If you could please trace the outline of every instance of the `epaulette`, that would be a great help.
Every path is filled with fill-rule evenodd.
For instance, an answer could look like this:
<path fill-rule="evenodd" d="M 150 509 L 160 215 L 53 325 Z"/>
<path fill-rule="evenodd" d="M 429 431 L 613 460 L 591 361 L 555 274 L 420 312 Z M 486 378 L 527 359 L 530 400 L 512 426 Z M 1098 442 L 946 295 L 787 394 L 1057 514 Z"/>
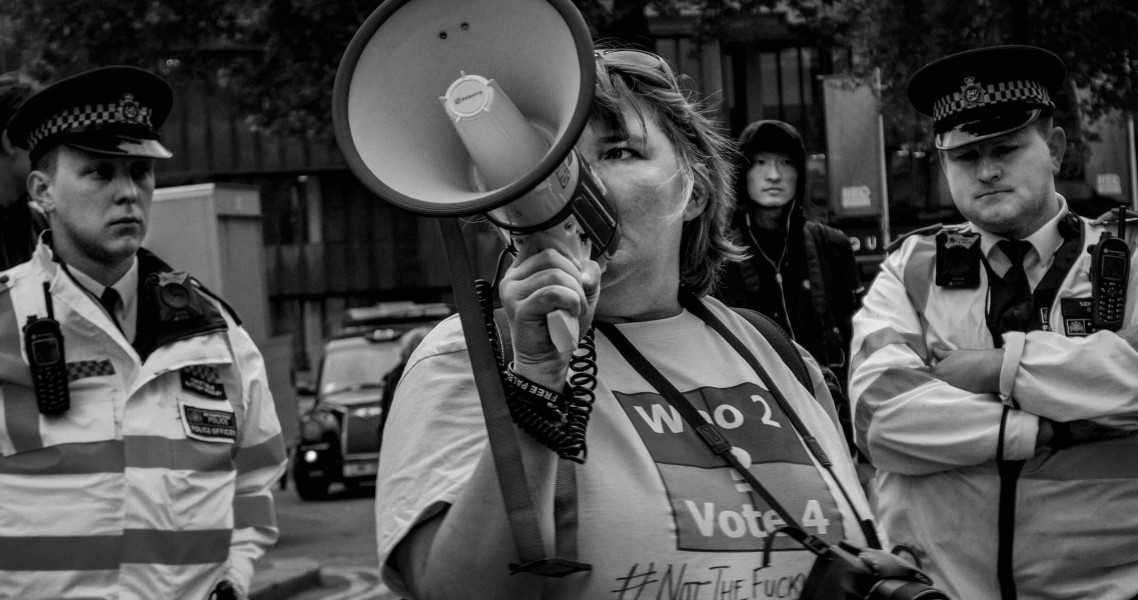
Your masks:
<path fill-rule="evenodd" d="M 885 249 L 886 254 L 891 253 L 897 249 L 909 238 L 915 236 L 936 234 L 943 230 L 963 229 L 968 223 L 945 225 L 941 223 L 932 224 L 906 233 L 893 240 Z"/>
<path fill-rule="evenodd" d="M 235 309 L 221 297 L 208 288 L 197 279 L 191 275 L 190 280 L 198 291 L 217 301 L 226 311 L 238 326 L 242 325 L 242 321 Z"/>
<path fill-rule="evenodd" d="M 1117 225 L 1118 221 L 1118 209 L 1114 208 L 1104 213 L 1092 221 L 1092 225 L 1104 226 Z M 1138 222 L 1138 212 L 1127 207 L 1123 207 L 1125 211 L 1125 221 L 1128 226 L 1131 226 Z"/>

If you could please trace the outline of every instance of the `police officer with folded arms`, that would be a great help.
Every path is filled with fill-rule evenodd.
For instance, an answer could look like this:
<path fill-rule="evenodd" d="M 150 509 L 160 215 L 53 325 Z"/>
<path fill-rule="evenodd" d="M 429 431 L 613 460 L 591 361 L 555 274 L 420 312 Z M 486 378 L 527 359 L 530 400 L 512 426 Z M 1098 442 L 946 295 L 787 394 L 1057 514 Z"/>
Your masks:
<path fill-rule="evenodd" d="M 154 161 L 172 156 L 160 142 L 159 130 L 171 108 L 173 93 L 166 81 L 140 68 L 117 66 L 91 70 L 50 85 L 29 98 L 11 120 L 7 133 L 15 145 L 30 152 L 29 196 L 47 213 L 50 223 L 30 261 L 0 274 L 0 598 L 194 599 L 246 597 L 257 560 L 278 537 L 270 486 L 284 470 L 285 453 L 262 358 L 233 311 L 194 280 L 139 246 L 146 233 L 155 180 Z"/>
<path fill-rule="evenodd" d="M 1114 219 L 1090 220 L 1074 215 L 1054 186 L 1066 144 L 1065 132 L 1053 123 L 1054 97 L 1065 80 L 1065 68 L 1058 56 L 1036 47 L 1005 46 L 970 50 L 930 63 L 912 77 L 907 92 L 915 108 L 934 119 L 935 142 L 954 202 L 968 222 L 906 237 L 888 256 L 854 320 L 851 390 L 857 443 L 878 470 L 874 482 L 881 525 L 893 538 L 910 542 L 926 570 L 951 597 L 964 599 L 1053 598 L 1130 599 L 1138 592 L 1138 440 L 1138 341 L 1134 291 L 1138 273 L 1132 264 L 1136 229 Z"/>

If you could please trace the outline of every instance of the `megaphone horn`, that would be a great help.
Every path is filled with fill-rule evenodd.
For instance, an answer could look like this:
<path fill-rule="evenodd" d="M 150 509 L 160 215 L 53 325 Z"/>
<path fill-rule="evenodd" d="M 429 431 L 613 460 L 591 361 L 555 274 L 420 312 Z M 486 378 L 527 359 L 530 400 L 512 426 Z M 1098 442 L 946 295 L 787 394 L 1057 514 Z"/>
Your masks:
<path fill-rule="evenodd" d="M 540 233 L 585 256 L 611 253 L 620 237 L 615 212 L 605 203 L 602 186 L 573 148 L 587 123 L 595 82 L 594 53 L 586 24 L 570 0 L 482 0 L 458 3 L 451 0 L 387 0 L 367 19 L 348 46 L 337 73 L 333 91 L 333 121 L 337 142 L 351 170 L 374 194 L 399 207 L 426 216 L 465 216 L 481 213 L 511 235 Z M 576 324 L 565 314 L 553 341 L 564 351 L 576 347 Z"/>
<path fill-rule="evenodd" d="M 450 0 L 387 0 L 365 21 L 348 46 L 337 73 L 333 93 L 333 117 L 336 139 L 350 168 L 365 186 L 384 200 L 415 213 L 430 216 L 464 216 L 485 213 L 525 196 L 551 177 L 572 155 L 573 147 L 587 123 L 595 78 L 592 42 L 585 22 L 570 0 L 479 0 L 473 3 Z M 438 101 L 464 73 L 494 81 L 528 122 L 547 137 L 548 149 L 518 178 L 477 189 L 471 182 L 471 154 Z"/>

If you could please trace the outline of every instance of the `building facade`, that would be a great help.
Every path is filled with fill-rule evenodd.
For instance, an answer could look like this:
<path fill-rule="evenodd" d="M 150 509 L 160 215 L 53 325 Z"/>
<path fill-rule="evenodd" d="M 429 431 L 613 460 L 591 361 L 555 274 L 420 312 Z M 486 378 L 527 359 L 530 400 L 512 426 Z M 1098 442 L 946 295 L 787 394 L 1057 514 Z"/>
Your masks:
<path fill-rule="evenodd" d="M 294 370 L 314 370 L 323 343 L 348 308 L 392 300 L 451 301 L 450 278 L 437 221 L 401 210 L 379 200 L 351 174 L 332 137 L 298 137 L 253 130 L 224 101 L 198 86 L 179 84 L 175 108 L 165 128 L 165 143 L 176 156 L 158 166 L 159 187 L 207 183 L 240 183 L 259 187 L 272 336 L 292 336 Z M 933 222 L 950 222 L 958 219 L 932 151 L 900 146 L 882 138 L 867 146 L 869 136 L 878 130 L 874 95 L 834 99 L 826 83 L 850 68 L 851 51 L 817 44 L 796 35 L 783 14 L 774 12 L 737 21 L 713 40 L 696 35 L 693 17 L 653 15 L 637 23 L 633 38 L 670 61 L 694 89 L 706 97 L 733 138 L 752 120 L 773 118 L 790 122 L 802 132 L 807 147 L 809 204 L 815 215 L 845 230 L 856 239 L 864 271 L 871 275 L 887 241 L 898 233 Z M 1130 132 L 1118 123 L 1107 123 L 1096 151 L 1077 153 L 1064 166 L 1061 189 L 1076 208 L 1091 212 L 1114 201 L 1134 202 Z M 483 277 L 490 278 L 501 244 L 490 227 L 473 221 L 464 228 L 475 267 Z M 861 103 L 855 116 L 833 109 Z M 853 120 L 855 134 L 835 135 L 848 129 Z M 867 161 L 849 166 L 853 157 Z M 862 178 L 877 184 L 844 180 Z"/>

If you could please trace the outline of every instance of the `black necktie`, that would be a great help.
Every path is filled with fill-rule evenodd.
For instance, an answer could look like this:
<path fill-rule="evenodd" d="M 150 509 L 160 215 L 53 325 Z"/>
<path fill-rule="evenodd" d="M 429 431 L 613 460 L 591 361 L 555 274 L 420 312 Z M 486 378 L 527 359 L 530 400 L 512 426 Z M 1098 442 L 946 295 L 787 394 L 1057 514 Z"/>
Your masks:
<path fill-rule="evenodd" d="M 1003 240 L 997 244 L 1011 262 L 1011 266 L 1001 280 L 990 283 L 991 295 L 988 323 L 993 335 L 998 338 L 1000 334 L 1010 331 L 1026 331 L 1030 328 L 1032 313 L 1032 297 L 1031 288 L 1023 264 L 1024 258 L 1032 246 L 1029 242 L 1018 240 Z"/>
<path fill-rule="evenodd" d="M 107 287 L 99 299 L 100 303 L 110 315 L 115 316 L 115 310 L 120 299 L 119 293 L 113 287 Z"/>
<path fill-rule="evenodd" d="M 116 309 L 120 299 L 120 295 L 113 287 L 107 287 L 99 298 L 100 303 L 105 309 L 117 327 L 121 330 L 121 326 L 116 315 Z"/>

